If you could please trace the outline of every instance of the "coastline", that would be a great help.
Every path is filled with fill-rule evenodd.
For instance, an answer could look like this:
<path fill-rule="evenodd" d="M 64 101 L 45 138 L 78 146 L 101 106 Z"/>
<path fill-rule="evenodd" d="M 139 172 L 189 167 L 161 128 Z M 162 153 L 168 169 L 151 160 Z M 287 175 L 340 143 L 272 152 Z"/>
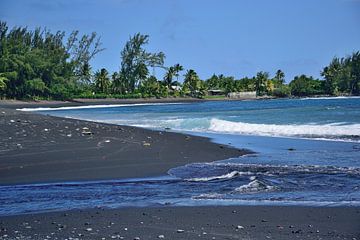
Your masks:
<path fill-rule="evenodd" d="M 161 132 L 132 127 L 113 125 L 61 118 L 13 110 L 24 107 L 44 107 L 81 106 L 88 103 L 43 102 L 35 103 L 5 103 L 0 101 L 1 144 L 0 159 L 0 185 L 48 182 L 100 180 L 119 178 L 146 177 L 163 175 L 171 168 L 193 162 L 209 162 L 250 153 L 246 150 L 240 150 L 212 143 L 210 139 L 165 131 Z M 81 239 L 157 239 L 161 234 L 166 239 L 291 239 L 360 239 L 360 207 L 310 207 L 250 206 L 240 206 L 180 207 L 104 209 L 95 207 L 91 209 L 77 210 L 0 217 L 0 239 L 11 239 L 22 236 L 27 239 L 52 238 L 64 239 L 69 237 Z M 112 104 L 108 102 L 95 101 L 90 104 Z M 83 128 L 88 128 L 91 134 L 82 134 Z M 126 104 L 122 101 L 113 104 Z M 144 103 L 130 101 L 129 103 Z"/>
<path fill-rule="evenodd" d="M 169 169 L 195 162 L 208 162 L 240 156 L 251 151 L 237 149 L 212 143 L 210 139 L 163 131 L 162 132 L 133 127 L 99 123 L 50 116 L 28 112 L 17 111 L 18 104 L 4 106 L 0 103 L 1 125 L 2 125 L 0 143 L 0 185 L 71 181 L 83 181 L 149 177 L 165 175 Z M 35 104 L 31 106 L 44 106 Z"/>

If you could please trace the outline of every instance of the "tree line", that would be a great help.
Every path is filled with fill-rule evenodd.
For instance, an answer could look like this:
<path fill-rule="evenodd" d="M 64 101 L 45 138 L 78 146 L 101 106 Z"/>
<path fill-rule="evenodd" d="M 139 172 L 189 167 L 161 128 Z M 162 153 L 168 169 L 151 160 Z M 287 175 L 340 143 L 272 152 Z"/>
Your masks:
<path fill-rule="evenodd" d="M 210 90 L 217 90 L 224 94 L 243 91 L 255 91 L 259 97 L 264 95 L 279 97 L 325 95 L 360 95 L 360 52 L 355 52 L 349 56 L 341 58 L 335 58 L 321 72 L 322 80 L 304 75 L 296 76 L 289 84 L 285 84 L 285 73 L 279 69 L 272 78 L 268 72 L 258 72 L 255 76 L 236 79 L 232 76 L 212 75 L 209 79 L 201 80 L 195 70 L 191 69 L 186 70 L 178 63 L 171 66 L 165 66 L 165 54 L 161 52 L 152 53 L 145 50 L 149 40 L 149 36 L 138 33 L 130 37 L 120 54 L 121 61 L 119 71 L 109 73 L 105 67 L 94 72 L 90 63 L 95 56 L 103 50 L 101 40 L 94 31 L 90 34 L 80 35 L 79 31 L 73 31 L 67 36 L 64 31 L 58 31 L 54 33 L 47 29 L 39 28 L 31 30 L 25 27 L 16 27 L 9 29 L 6 22 L 0 21 L 0 98 L 30 99 L 61 99 L 84 98 L 117 98 L 180 97 L 205 97 Z M 157 68 L 164 69 L 165 73 L 162 79 L 157 79 L 154 73 Z"/>

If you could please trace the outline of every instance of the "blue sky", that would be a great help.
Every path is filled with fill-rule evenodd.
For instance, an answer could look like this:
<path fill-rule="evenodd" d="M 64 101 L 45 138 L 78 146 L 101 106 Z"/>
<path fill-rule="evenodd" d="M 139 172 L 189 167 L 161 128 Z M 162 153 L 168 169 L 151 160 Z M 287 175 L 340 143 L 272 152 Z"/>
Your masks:
<path fill-rule="evenodd" d="M 101 35 L 105 51 L 100 53 L 92 62 L 94 70 L 104 67 L 111 71 L 118 71 L 120 63 L 120 52 L 129 36 L 138 32 L 150 35 L 149 51 L 163 51 L 166 55 L 166 66 L 179 63 L 185 67 L 194 69 L 203 80 L 215 73 L 234 76 L 238 78 L 255 75 L 259 71 L 268 71 L 272 76 L 277 69 L 281 69 L 285 72 L 287 81 L 302 73 L 320 78 L 320 71 L 335 56 L 342 57 L 360 49 L 360 0 L 164 0 L 17 0 L 0 0 L 0 19 L 7 22 L 11 26 L 27 26 L 32 29 L 37 26 L 46 27 L 54 31 L 61 30 L 68 32 L 77 29 L 84 33 L 95 31 Z M 157 76 L 161 76 L 162 72 L 157 69 Z"/>

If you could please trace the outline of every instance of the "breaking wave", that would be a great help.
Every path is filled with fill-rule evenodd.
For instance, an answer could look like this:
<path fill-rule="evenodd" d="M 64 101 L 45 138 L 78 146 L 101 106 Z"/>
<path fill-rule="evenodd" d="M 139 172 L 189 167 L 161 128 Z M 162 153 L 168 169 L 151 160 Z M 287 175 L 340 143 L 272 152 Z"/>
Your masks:
<path fill-rule="evenodd" d="M 311 138 L 333 139 L 354 140 L 360 140 L 360 124 L 341 125 L 341 123 L 337 123 L 321 125 L 314 125 L 308 124 L 298 125 L 292 124 L 288 125 L 266 124 L 260 124 L 239 122 L 235 122 L 217 119 L 210 119 L 210 125 L 209 130 L 211 131 L 225 133 L 233 133 L 249 135 L 272 136 L 298 137 Z"/>
<path fill-rule="evenodd" d="M 186 104 L 184 103 L 136 103 L 132 104 L 106 104 L 78 106 L 74 106 L 56 107 L 48 107 L 28 108 L 22 108 L 16 109 L 16 110 L 28 112 L 35 111 L 49 111 L 68 110 L 87 109 L 106 108 L 123 107 L 127 107 L 146 106 L 167 105 L 169 105 Z"/>
<path fill-rule="evenodd" d="M 250 172 L 246 172 L 232 171 L 232 172 L 219 176 L 205 177 L 195 178 L 185 179 L 186 181 L 197 182 L 204 182 L 218 180 L 228 180 L 239 176 L 250 175 L 254 173 Z"/>

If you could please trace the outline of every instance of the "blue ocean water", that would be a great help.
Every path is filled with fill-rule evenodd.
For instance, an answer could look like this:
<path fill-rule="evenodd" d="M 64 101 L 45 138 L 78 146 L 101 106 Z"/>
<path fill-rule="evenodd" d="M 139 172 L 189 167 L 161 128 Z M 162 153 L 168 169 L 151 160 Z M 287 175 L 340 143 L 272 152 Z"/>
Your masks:
<path fill-rule="evenodd" d="M 0 186 L 0 215 L 14 214 L 18 213 L 96 207 L 154 206 L 171 205 L 176 206 L 199 205 L 264 205 L 360 206 L 360 98 L 318 98 L 316 99 L 293 99 L 281 100 L 210 102 L 175 104 L 144 104 L 51 109 L 29 109 L 52 115 L 118 124 L 129 125 L 161 130 L 184 132 L 196 135 L 210 137 L 213 141 L 237 147 L 250 149 L 256 153 L 236 158 L 208 163 L 195 163 L 169 170 L 168 175 L 156 178 L 134 179 L 124 179 L 107 181 L 7 186 Z"/>

